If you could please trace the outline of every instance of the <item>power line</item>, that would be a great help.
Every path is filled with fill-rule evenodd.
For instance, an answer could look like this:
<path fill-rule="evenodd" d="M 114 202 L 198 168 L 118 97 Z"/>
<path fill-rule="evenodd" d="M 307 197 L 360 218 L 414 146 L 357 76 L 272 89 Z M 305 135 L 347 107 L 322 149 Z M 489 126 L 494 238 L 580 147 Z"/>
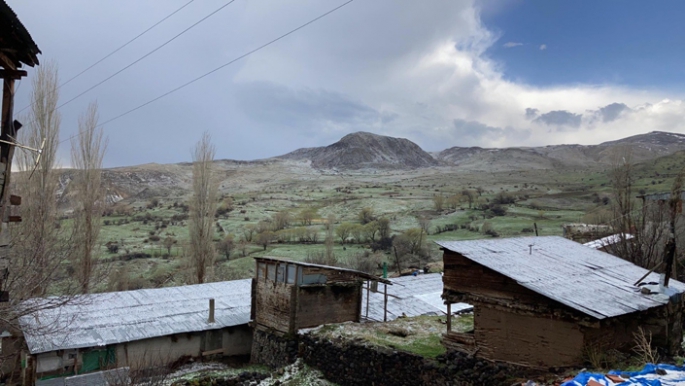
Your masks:
<path fill-rule="evenodd" d="M 200 24 L 232 3 L 236 0 L 232 0 L 212 12 L 196 22 L 168 40 L 147 53 L 118 71 L 94 85 L 72 98 L 58 106 L 55 110 L 59 109 L 75 100 L 121 73 L 159 50 L 170 43 L 196 26 Z"/>
<path fill-rule="evenodd" d="M 98 127 L 104 126 L 106 124 L 114 121 L 157 101 L 198 81 L 254 53 L 259 51 L 276 42 L 306 27 L 353 2 L 355 0 L 349 0 L 344 3 L 322 14 L 276 38 L 225 63 L 214 69 L 187 82 L 144 103 L 112 118 L 98 125 Z M 60 142 L 61 143 L 76 137 L 81 134 L 76 134 Z"/>
<path fill-rule="evenodd" d="M 165 17 L 142 32 L 99 60 L 74 76 L 61 84 L 59 87 L 61 87 L 69 83 L 94 67 L 139 38 L 183 9 L 196 0 L 191 0 Z"/>
<path fill-rule="evenodd" d="M 151 26 L 136 36 L 131 39 L 108 54 L 99 60 L 89 66 L 77 74 L 73 76 L 58 86 L 58 89 L 64 86 L 85 73 L 110 57 L 136 40 L 141 37 L 145 34 L 177 13 L 196 0 L 191 0 L 186 3 Z M 25 110 L 33 105 L 32 103 L 18 111 L 19 113 Z"/>

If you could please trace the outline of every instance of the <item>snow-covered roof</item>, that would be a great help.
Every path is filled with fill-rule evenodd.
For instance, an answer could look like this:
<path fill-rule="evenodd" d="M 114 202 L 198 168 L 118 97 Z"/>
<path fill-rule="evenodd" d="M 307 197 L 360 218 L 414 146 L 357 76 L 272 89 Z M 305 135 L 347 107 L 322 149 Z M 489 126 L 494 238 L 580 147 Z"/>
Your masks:
<path fill-rule="evenodd" d="M 607 236 L 600 239 L 591 241 L 583 244 L 584 246 L 589 247 L 595 249 L 600 249 L 607 246 L 615 244 L 623 240 L 629 240 L 635 237 L 630 234 L 612 234 L 614 235 Z"/>
<path fill-rule="evenodd" d="M 42 310 L 34 314 L 21 317 L 20 322 L 29 350 L 33 354 L 58 350 L 101 346 L 181 333 L 218 329 L 248 323 L 250 319 L 251 297 L 251 279 L 163 288 L 81 295 L 63 307 Z M 215 298 L 215 323 L 208 323 L 209 298 Z"/>
<path fill-rule="evenodd" d="M 522 286 L 553 300 L 598 319 L 613 317 L 667 304 L 671 296 L 685 292 L 685 284 L 671 279 L 667 293 L 646 295 L 641 293 L 633 284 L 649 271 L 627 261 L 598 250 L 592 249 L 570 240 L 556 236 L 546 237 L 530 237 L 436 242 L 443 248 L 460 254 L 465 257 L 512 279 Z M 648 282 L 659 282 L 659 274 L 652 273 L 643 281 Z"/>
<path fill-rule="evenodd" d="M 446 315 L 447 309 L 441 297 L 443 288 L 442 275 L 439 273 L 415 275 L 389 279 L 393 285 L 388 287 L 388 320 L 393 320 L 403 315 L 409 317 L 424 315 Z M 372 320 L 383 321 L 384 315 L 384 299 L 383 290 L 384 284 L 379 283 L 377 292 L 370 292 L 368 318 Z M 471 305 L 463 303 L 452 304 L 451 312 L 458 312 L 472 309 Z M 366 318 L 366 291 L 364 291 L 362 302 L 362 316 Z"/>

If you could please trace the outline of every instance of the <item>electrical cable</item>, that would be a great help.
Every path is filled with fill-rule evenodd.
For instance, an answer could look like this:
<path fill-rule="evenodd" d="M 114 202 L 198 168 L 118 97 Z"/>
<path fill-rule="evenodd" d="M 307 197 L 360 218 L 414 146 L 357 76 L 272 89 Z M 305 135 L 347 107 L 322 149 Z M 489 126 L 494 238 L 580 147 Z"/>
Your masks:
<path fill-rule="evenodd" d="M 263 44 L 258 47 L 247 52 L 225 63 L 204 74 L 197 77 L 181 85 L 127 111 L 105 121 L 97 126 L 100 127 L 119 119 L 148 105 L 153 103 L 202 79 L 252 54 L 257 52 L 278 41 L 300 30 L 332 13 L 353 2 L 355 0 L 349 0 L 344 3 L 291 30 L 268 42 Z M 60 144 L 80 135 L 81 134 L 76 134 L 59 142 Z"/>
<path fill-rule="evenodd" d="M 190 4 L 196 0 L 191 0 L 186 3 L 151 26 L 122 45 L 117 48 L 99 60 L 89 66 L 77 74 L 73 76 L 58 86 L 58 89 L 64 86 L 85 73 L 110 57 L 136 40 L 180 11 Z M 32 104 L 25 107 L 18 111 L 19 113 L 34 105 Z"/>

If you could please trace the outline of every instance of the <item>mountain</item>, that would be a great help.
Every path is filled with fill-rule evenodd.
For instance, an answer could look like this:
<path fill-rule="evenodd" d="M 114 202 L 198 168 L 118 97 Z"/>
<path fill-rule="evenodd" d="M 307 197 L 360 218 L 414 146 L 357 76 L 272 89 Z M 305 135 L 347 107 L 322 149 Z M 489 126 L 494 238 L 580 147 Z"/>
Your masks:
<path fill-rule="evenodd" d="M 475 147 L 453 147 L 434 154 L 436 159 L 446 164 L 459 166 L 464 169 L 493 171 L 502 170 L 545 169 L 564 167 L 586 167 L 610 165 L 616 154 L 623 156 L 629 152 L 633 162 L 641 162 L 654 159 L 671 154 L 678 151 L 685 150 L 685 135 L 658 131 L 654 131 L 649 133 L 637 135 L 596 145 L 553 145 L 541 147 L 522 147 L 487 149 Z"/>
<path fill-rule="evenodd" d="M 312 167 L 319 169 L 360 169 L 364 168 L 393 169 L 417 168 L 435 166 L 440 164 L 437 160 L 414 143 L 406 139 L 378 135 L 366 132 L 357 132 L 345 136 L 339 141 L 331 145 L 323 147 L 307 148 L 300 149 L 276 158 L 291 160 L 305 160 L 311 162 Z"/>
<path fill-rule="evenodd" d="M 338 172 L 330 173 L 334 168 L 339 171 L 372 170 L 368 175 L 375 180 L 386 170 L 385 176 L 394 174 L 419 176 L 461 173 L 476 175 L 487 173 L 534 170 L 560 172 L 570 169 L 603 168 L 611 164 L 616 153 L 623 157 L 628 150 L 643 175 L 652 175 L 651 170 L 659 170 L 661 174 L 678 171 L 685 153 L 685 135 L 662 132 L 653 132 L 595 145 L 554 145 L 539 147 L 519 147 L 491 149 L 476 147 L 453 147 L 431 155 L 409 140 L 360 132 L 347 135 L 330 146 L 300 149 L 279 157 L 252 161 L 218 160 L 214 162 L 220 182 L 220 191 L 224 194 L 258 190 L 270 185 L 283 187 L 287 184 L 306 184 L 339 177 Z M 103 184 L 107 192 L 106 202 L 113 203 L 123 200 L 148 200 L 154 197 L 183 197 L 191 192 L 192 163 L 149 164 L 103 170 Z M 71 208 L 74 193 L 70 184 L 75 171 L 62 168 L 60 175 L 59 201 L 62 208 Z"/>

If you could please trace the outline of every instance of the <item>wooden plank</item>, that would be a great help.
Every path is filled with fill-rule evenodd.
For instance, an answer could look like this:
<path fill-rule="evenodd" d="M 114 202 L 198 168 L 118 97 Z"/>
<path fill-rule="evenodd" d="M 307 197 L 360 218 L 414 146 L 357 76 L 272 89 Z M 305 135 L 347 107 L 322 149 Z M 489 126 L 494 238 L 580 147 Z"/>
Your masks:
<path fill-rule="evenodd" d="M 582 364 L 582 357 L 584 337 L 578 325 L 569 322 L 538 317 L 526 316 L 485 307 L 476 307 L 474 313 L 475 339 L 478 349 L 478 355 L 488 359 L 512 363 L 517 363 L 535 367 L 561 367 L 578 365 Z"/>
<path fill-rule="evenodd" d="M 17 80 L 27 76 L 27 71 L 23 70 L 12 70 L 0 69 L 0 79 L 12 79 Z"/>
<path fill-rule="evenodd" d="M 201 355 L 202 357 L 207 356 L 219 354 L 223 354 L 224 352 L 224 348 L 220 348 L 220 349 L 211 350 L 202 352 Z"/>

